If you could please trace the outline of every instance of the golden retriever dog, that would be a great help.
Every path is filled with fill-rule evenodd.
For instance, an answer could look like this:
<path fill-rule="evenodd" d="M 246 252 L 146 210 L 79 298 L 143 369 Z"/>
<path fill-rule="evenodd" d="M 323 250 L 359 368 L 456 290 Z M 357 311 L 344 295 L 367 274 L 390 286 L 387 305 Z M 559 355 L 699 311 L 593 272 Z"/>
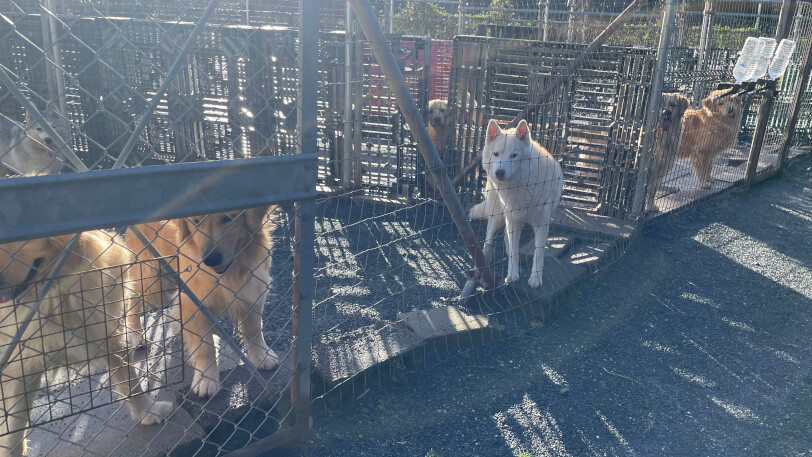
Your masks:
<path fill-rule="evenodd" d="M 646 209 L 655 212 L 660 211 L 655 202 L 656 194 L 665 176 L 672 168 L 679 152 L 683 115 L 690 106 L 690 102 L 687 97 L 677 93 L 664 93 L 659 106 L 660 118 L 653 150 L 650 179 L 647 195 Z"/>
<path fill-rule="evenodd" d="M 272 227 L 269 217 L 271 206 L 209 215 L 205 216 L 142 224 L 137 226 L 162 256 L 179 256 L 180 278 L 207 309 L 211 310 L 215 316 L 224 315 L 236 324 L 237 331 L 247 347 L 247 358 L 259 369 L 273 369 L 279 364 L 279 358 L 267 345 L 263 336 L 262 315 L 270 281 L 271 241 L 268 232 Z M 183 339 L 193 371 L 192 390 L 200 397 L 214 396 L 219 389 L 219 372 L 216 361 L 212 324 L 187 296 L 180 300 L 181 315 L 183 322 Z M 128 231 L 126 239 L 127 245 L 136 255 L 139 260 L 154 258 L 133 233 Z M 140 329 L 141 323 L 133 321 L 129 326 Z M 155 297 L 154 289 L 144 294 Z"/>
<path fill-rule="evenodd" d="M 141 381 L 130 362 L 126 338 L 125 319 L 133 303 L 133 292 L 122 284 L 128 280 L 128 266 L 134 260 L 130 252 L 109 233 L 95 231 L 82 233 L 71 249 L 56 281 L 45 296 L 36 314 L 22 333 L 21 342 L 14 350 L 0 377 L 3 413 L 0 423 L 0 456 L 20 456 L 25 454 L 24 430 L 30 425 L 30 413 L 41 384 L 43 373 L 68 367 L 83 371 L 90 367 L 106 366 L 109 370 L 114 390 L 125 398 L 132 417 L 144 425 L 160 423 L 172 412 L 172 402 L 161 401 L 153 402 L 142 390 Z M 71 235 L 53 237 L 0 245 L 0 345 L 4 351 L 21 328 L 28 306 L 35 303 L 39 288 L 34 285 L 51 272 L 56 259 L 65 249 Z M 121 266 L 125 268 L 104 268 Z"/>
<path fill-rule="evenodd" d="M 453 165 L 448 161 L 452 159 L 449 155 L 453 145 L 454 123 L 454 117 L 452 111 L 448 109 L 448 105 L 446 101 L 439 99 L 434 99 L 429 102 L 427 120 L 428 118 L 428 132 L 440 158 L 446 166 Z M 440 191 L 435 184 L 432 174 L 427 171 L 426 178 L 427 183 L 438 192 Z"/>
<path fill-rule="evenodd" d="M 713 99 L 717 96 L 729 92 L 725 90 L 716 90 L 703 100 L 703 105 L 699 110 L 689 109 L 685 112 L 683 119 L 683 132 L 678 156 L 688 159 L 694 174 L 698 180 L 701 188 L 710 188 L 714 181 L 711 175 L 713 161 L 720 154 L 735 144 L 740 127 L 743 110 L 741 95 L 734 95 Z"/>

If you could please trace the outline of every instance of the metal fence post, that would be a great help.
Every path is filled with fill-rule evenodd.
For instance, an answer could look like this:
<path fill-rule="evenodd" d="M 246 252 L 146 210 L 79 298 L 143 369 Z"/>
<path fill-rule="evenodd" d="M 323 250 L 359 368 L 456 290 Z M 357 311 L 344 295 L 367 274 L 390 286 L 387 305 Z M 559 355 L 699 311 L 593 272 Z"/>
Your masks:
<path fill-rule="evenodd" d="M 775 37 L 776 41 L 779 41 L 785 37 L 788 31 L 789 17 L 793 0 L 783 0 L 782 3 L 777 25 Z"/>
<path fill-rule="evenodd" d="M 50 101 L 57 101 L 60 113 L 64 116 L 68 116 L 67 105 L 67 97 L 64 76 L 62 69 L 62 61 L 57 30 L 59 30 L 59 26 L 54 16 L 55 12 L 53 0 L 43 0 L 41 7 L 41 21 L 43 40 L 43 48 L 47 57 L 45 65 L 46 69 L 47 84 Z"/>
<path fill-rule="evenodd" d="M 661 100 L 670 47 L 671 37 L 673 32 L 675 16 L 675 0 L 666 0 L 660 38 L 656 65 L 652 79 L 652 85 L 648 103 L 648 110 L 644 124 L 644 139 L 642 148 L 639 153 L 639 159 L 637 169 L 637 175 L 632 205 L 632 209 L 629 214 L 630 220 L 642 217 L 645 211 L 646 194 L 648 185 L 653 146 L 656 134 L 655 129 L 659 116 L 659 105 Z"/>
<path fill-rule="evenodd" d="M 797 91 L 795 97 L 792 107 L 792 111 L 787 126 L 787 138 L 779 154 L 777 165 L 779 168 L 783 166 L 795 136 L 796 127 L 801 109 L 803 95 L 809 82 L 810 76 L 809 65 L 812 58 L 812 45 L 807 44 L 806 52 L 802 61 L 801 81 Z"/>
<path fill-rule="evenodd" d="M 569 12 L 568 16 L 567 33 L 567 42 L 572 44 L 574 35 L 574 23 L 575 19 L 574 8 L 575 8 L 573 0 L 568 0 L 567 5 Z"/>
<path fill-rule="evenodd" d="M 711 37 L 712 19 L 713 12 L 712 9 L 712 4 L 710 0 L 706 0 L 704 5 L 702 26 L 701 28 L 699 52 L 698 56 L 697 71 L 701 72 L 705 70 L 707 66 L 707 52 L 710 46 Z M 697 81 L 694 85 L 694 92 L 692 102 L 694 106 L 698 106 L 703 97 L 704 90 L 705 86 L 704 81 Z"/>
<path fill-rule="evenodd" d="M 312 306 L 315 288 L 314 278 L 315 258 L 315 201 L 309 200 L 297 204 L 295 227 L 294 269 L 295 275 L 293 309 L 294 341 L 292 357 L 294 361 L 293 374 L 294 379 L 291 385 L 291 400 L 296 412 L 295 428 L 304 434 L 310 430 L 310 389 L 312 322 Z M 314 3 L 308 0 L 299 0 L 299 36 L 300 50 L 298 58 L 300 68 L 298 94 L 298 154 L 317 152 L 317 100 L 319 48 L 318 35 L 320 14 L 318 2 Z M 317 167 L 313 167 L 312 174 L 317 175 Z"/>
<path fill-rule="evenodd" d="M 341 186 L 345 189 L 350 189 L 352 186 L 353 168 L 353 107 L 354 67 L 353 63 L 355 55 L 353 48 L 355 46 L 353 33 L 354 15 L 351 6 L 347 2 L 346 7 L 345 48 L 345 56 L 344 69 L 345 76 L 344 99 L 344 119 L 342 160 L 341 173 Z"/>
<path fill-rule="evenodd" d="M 394 20 L 395 0 L 388 0 L 386 19 L 386 29 L 388 34 L 394 34 Z"/>
<path fill-rule="evenodd" d="M 759 114 L 751 146 L 748 157 L 747 166 L 744 180 L 743 189 L 746 190 L 750 188 L 756 173 L 761 151 L 763 144 L 776 92 L 773 85 L 764 91 L 762 102 L 759 108 Z"/>
<path fill-rule="evenodd" d="M 364 43 L 360 41 L 360 35 L 355 32 L 353 40 L 353 59 L 352 63 L 353 83 L 353 101 L 352 118 L 353 122 L 352 137 L 353 138 L 351 160 L 354 186 L 359 187 L 363 185 L 362 176 L 363 167 L 361 154 L 362 150 L 363 135 L 362 130 L 363 126 L 362 121 L 364 97 Z"/>
<path fill-rule="evenodd" d="M 538 37 L 543 41 L 548 41 L 549 27 L 549 0 L 539 0 L 538 4 L 539 6 L 539 30 Z"/>
<path fill-rule="evenodd" d="M 463 35 L 464 23 L 464 11 L 463 7 L 464 3 L 464 0 L 461 0 L 459 5 L 458 8 L 458 25 L 457 34 L 459 35 Z"/>

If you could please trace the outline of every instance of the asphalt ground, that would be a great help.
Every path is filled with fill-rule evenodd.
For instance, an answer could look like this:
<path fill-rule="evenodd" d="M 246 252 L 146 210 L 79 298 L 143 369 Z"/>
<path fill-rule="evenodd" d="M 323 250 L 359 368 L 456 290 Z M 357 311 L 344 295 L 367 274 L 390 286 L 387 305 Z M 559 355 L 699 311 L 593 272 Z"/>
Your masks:
<path fill-rule="evenodd" d="M 439 456 L 629 456 L 812 456 L 812 379 L 810 375 L 812 310 L 812 160 L 795 161 L 788 173 L 757 185 L 747 192 L 734 191 L 664 217 L 647 227 L 625 255 L 586 282 L 545 325 L 497 342 L 451 353 L 432 366 L 411 370 L 395 382 L 371 388 L 359 399 L 339 409 L 315 406 L 311 439 L 295 450 L 276 451 L 273 455 L 315 456 L 426 456 L 431 449 Z"/>

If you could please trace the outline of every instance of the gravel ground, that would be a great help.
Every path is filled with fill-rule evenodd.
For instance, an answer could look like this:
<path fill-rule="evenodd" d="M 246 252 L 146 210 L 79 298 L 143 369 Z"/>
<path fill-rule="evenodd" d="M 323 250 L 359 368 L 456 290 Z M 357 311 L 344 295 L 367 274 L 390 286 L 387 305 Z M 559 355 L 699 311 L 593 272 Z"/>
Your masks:
<path fill-rule="evenodd" d="M 796 161 L 788 175 L 757 185 L 749 192 L 734 192 L 663 218 L 650 226 L 626 255 L 582 286 L 580 295 L 543 326 L 500 342 L 452 353 L 443 364 L 415 371 L 387 387 L 377 387 L 343 410 L 316 408 L 312 438 L 301 448 L 276 454 L 306 457 L 327 456 L 425 456 L 431 448 L 440 456 L 510 456 L 526 452 L 535 457 L 598 455 L 639 456 L 662 455 L 685 456 L 812 455 L 812 389 L 809 309 L 812 299 L 812 160 Z"/>

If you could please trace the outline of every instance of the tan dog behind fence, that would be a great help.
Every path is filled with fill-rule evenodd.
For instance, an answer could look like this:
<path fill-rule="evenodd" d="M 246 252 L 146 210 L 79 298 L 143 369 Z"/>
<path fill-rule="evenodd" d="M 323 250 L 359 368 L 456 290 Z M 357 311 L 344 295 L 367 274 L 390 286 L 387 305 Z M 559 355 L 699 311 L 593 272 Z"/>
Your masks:
<path fill-rule="evenodd" d="M 655 202 L 656 194 L 666 176 L 672 168 L 678 155 L 682 136 L 682 119 L 685 112 L 689 109 L 690 103 L 687 97 L 677 93 L 664 93 L 659 106 L 660 118 L 653 151 L 649 186 L 647 192 L 646 209 L 655 212 L 660 211 Z"/>
<path fill-rule="evenodd" d="M 122 284 L 135 279 L 129 277 L 133 257 L 123 245 L 123 241 L 103 231 L 83 232 L 71 249 L 59 275 L 46 295 L 3 370 L 0 382 L 3 412 L 0 421 L 0 456 L 21 456 L 25 454 L 24 432 L 31 422 L 31 412 L 45 372 L 69 366 L 79 371 L 106 365 L 110 372 L 112 388 L 124 398 L 132 417 L 144 425 L 159 423 L 168 417 L 173 407 L 171 402 L 161 401 L 153 402 L 143 391 L 140 377 L 131 363 L 126 337 L 125 318 L 133 309 L 134 298 L 131 288 Z M 39 284 L 52 270 L 56 259 L 65 249 L 72 235 L 54 237 L 0 245 L 0 349 L 8 348 L 14 334 L 21 330 L 25 313 L 41 291 Z"/>
<path fill-rule="evenodd" d="M 179 255 L 180 277 L 206 308 L 212 311 L 215 316 L 227 316 L 235 325 L 237 331 L 247 347 L 247 358 L 259 369 L 273 369 L 279 364 L 279 358 L 264 341 L 262 316 L 270 282 L 271 250 L 272 245 L 268 232 L 274 224 L 268 219 L 272 206 L 188 218 L 142 224 L 137 226 L 160 253 L 166 256 Z M 200 397 L 213 396 L 219 389 L 219 371 L 217 366 L 212 324 L 190 299 L 184 297 L 180 301 L 183 324 L 183 339 L 193 371 L 192 390 Z M 127 245 L 140 260 L 154 258 L 132 232 L 127 232 Z M 155 289 L 141 292 L 157 301 L 160 292 Z M 130 322 L 131 327 L 141 329 L 141 322 Z"/>
<path fill-rule="evenodd" d="M 738 133 L 740 129 L 743 110 L 742 99 L 740 95 L 732 95 L 715 99 L 716 95 L 724 95 L 729 90 L 716 90 L 703 100 L 701 109 L 688 109 L 683 116 L 682 137 L 678 156 L 687 158 L 694 175 L 698 179 L 700 188 L 709 188 L 713 185 L 712 170 L 713 162 L 715 158 L 736 143 Z"/>
<path fill-rule="evenodd" d="M 453 166 L 454 161 L 451 152 L 453 148 L 454 122 L 454 115 L 448 107 L 448 103 L 445 100 L 437 99 L 429 101 L 427 119 L 427 126 L 429 135 L 437 151 L 438 155 L 446 167 Z M 439 191 L 430 170 L 426 170 L 426 181 L 439 195 Z"/>

